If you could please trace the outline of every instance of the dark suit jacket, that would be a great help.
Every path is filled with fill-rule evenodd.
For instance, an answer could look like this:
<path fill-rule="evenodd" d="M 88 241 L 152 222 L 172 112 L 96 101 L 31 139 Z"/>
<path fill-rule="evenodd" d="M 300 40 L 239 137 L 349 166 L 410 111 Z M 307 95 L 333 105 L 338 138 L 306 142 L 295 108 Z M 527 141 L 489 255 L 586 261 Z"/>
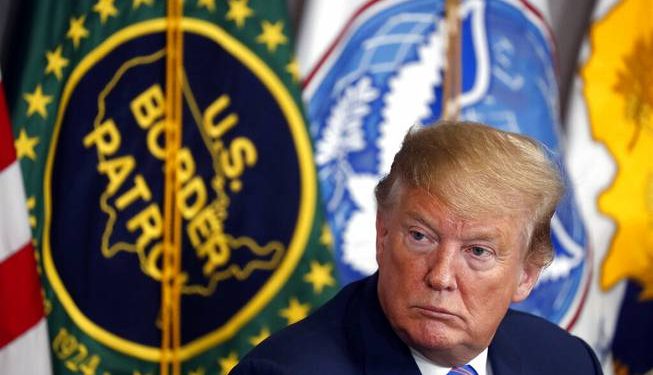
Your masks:
<path fill-rule="evenodd" d="M 334 298 L 306 319 L 279 332 L 266 340 L 248 354 L 230 374 L 236 375 L 247 374 L 283 374 L 287 375 L 324 374 L 332 375 L 365 374 L 421 374 L 408 348 L 395 334 L 381 309 L 376 292 L 377 276 L 372 276 L 346 287 Z M 489 357 L 494 375 L 521 375 L 602 374 L 600 365 L 590 347 L 582 341 L 543 319 L 517 311 L 509 310 L 498 329 L 489 349 Z"/>

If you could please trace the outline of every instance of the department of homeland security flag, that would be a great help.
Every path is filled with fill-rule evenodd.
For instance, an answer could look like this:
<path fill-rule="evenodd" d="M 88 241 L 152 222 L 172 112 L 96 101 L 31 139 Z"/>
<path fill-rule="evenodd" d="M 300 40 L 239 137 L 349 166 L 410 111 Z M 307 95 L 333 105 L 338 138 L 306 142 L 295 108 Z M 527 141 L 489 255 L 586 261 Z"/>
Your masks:
<path fill-rule="evenodd" d="M 15 134 L 22 134 L 30 148 L 20 160 L 35 222 L 34 230 L 45 276 L 49 324 L 55 371 L 60 374 L 157 374 L 160 362 L 172 359 L 162 348 L 161 300 L 165 134 L 166 1 L 138 0 L 36 1 L 20 21 L 22 40 L 10 62 L 10 96 Z M 247 351 L 274 331 L 303 318 L 337 290 L 330 256 L 328 231 L 323 230 L 311 141 L 298 103 L 297 66 L 291 55 L 290 29 L 283 1 L 256 0 L 185 0 L 180 26 L 183 33 L 183 120 L 181 145 L 176 162 L 179 181 L 176 204 L 182 219 L 181 271 L 175 276 L 180 284 L 181 299 L 170 303 L 180 311 L 180 344 L 175 359 L 182 362 L 182 374 L 227 373 Z"/>
<path fill-rule="evenodd" d="M 596 336 L 597 350 L 601 357 L 612 360 L 613 368 L 607 369 L 621 375 L 650 373 L 653 368 L 653 345 L 650 340 L 653 332 L 653 148 L 653 27 L 650 2 L 643 0 L 608 0 L 597 2 L 592 22 L 579 64 L 579 76 L 576 80 L 567 125 L 570 134 L 568 156 L 571 176 L 579 194 L 591 237 L 596 249 L 597 280 L 593 283 L 588 307 L 595 312 L 587 331 Z"/>
<path fill-rule="evenodd" d="M 376 212 L 373 189 L 379 178 L 387 172 L 407 130 L 412 124 L 429 124 L 440 118 L 443 105 L 442 99 L 447 37 L 444 0 L 380 0 L 366 2 L 354 15 L 308 76 L 304 93 L 310 125 L 310 132 L 315 142 L 318 171 L 329 222 L 332 228 L 339 270 L 345 283 L 375 271 L 374 225 Z M 548 28 L 538 9 L 526 1 L 513 0 L 461 1 L 460 14 L 462 21 L 462 71 L 461 118 L 490 124 L 500 129 L 527 134 L 540 140 L 556 157 L 560 157 L 559 138 L 558 88 L 553 63 L 553 48 Z M 552 223 L 555 260 L 541 277 L 530 298 L 516 307 L 544 317 L 567 328 L 573 326 L 581 310 L 592 271 L 585 231 L 574 201 L 573 192 L 569 191 L 560 204 Z"/>
<path fill-rule="evenodd" d="M 1 77 L 0 78 L 0 374 L 51 374 L 51 364 L 48 345 L 47 326 L 44 315 L 42 292 L 29 225 L 28 209 L 18 159 L 30 154 L 31 148 L 30 140 L 22 133 L 14 140 L 10 124 Z"/>

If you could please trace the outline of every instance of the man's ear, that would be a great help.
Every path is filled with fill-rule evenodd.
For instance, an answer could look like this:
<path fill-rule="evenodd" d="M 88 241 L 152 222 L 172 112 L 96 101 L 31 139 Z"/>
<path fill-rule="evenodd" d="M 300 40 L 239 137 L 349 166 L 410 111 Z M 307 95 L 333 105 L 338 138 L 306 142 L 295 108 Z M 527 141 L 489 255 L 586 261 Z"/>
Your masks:
<path fill-rule="evenodd" d="M 512 302 L 520 302 L 526 299 L 535 285 L 539 277 L 542 267 L 536 265 L 526 259 L 523 264 L 518 285 L 514 293 L 512 298 Z"/>
<path fill-rule="evenodd" d="M 385 240 L 388 234 L 387 226 L 385 220 L 385 216 L 380 208 L 377 209 L 376 222 L 376 258 L 378 266 L 380 267 L 382 262 Z"/>

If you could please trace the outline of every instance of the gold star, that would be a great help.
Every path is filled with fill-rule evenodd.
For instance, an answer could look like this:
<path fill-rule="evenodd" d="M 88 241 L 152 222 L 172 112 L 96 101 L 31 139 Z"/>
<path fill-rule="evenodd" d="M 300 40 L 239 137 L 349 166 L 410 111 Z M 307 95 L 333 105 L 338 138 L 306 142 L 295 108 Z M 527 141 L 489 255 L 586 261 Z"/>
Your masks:
<path fill-rule="evenodd" d="M 205 375 L 206 372 L 204 368 L 200 367 L 193 371 L 194 370 L 190 370 L 188 374 L 189 375 Z"/>
<path fill-rule="evenodd" d="M 322 265 L 318 262 L 312 261 L 310 265 L 310 271 L 304 276 L 303 280 L 308 283 L 312 284 L 314 292 L 317 294 L 321 294 L 325 286 L 335 286 L 335 280 L 331 274 L 333 267 L 331 264 L 326 264 Z"/>
<path fill-rule="evenodd" d="M 265 328 L 262 328 L 258 335 L 250 338 L 249 342 L 254 346 L 256 346 L 270 336 L 271 333 L 267 327 L 263 327 Z"/>
<path fill-rule="evenodd" d="M 33 230 L 36 226 L 36 217 L 32 213 L 36 205 L 36 200 L 34 196 L 32 196 L 27 199 L 27 206 L 30 213 L 29 218 L 29 223 Z"/>
<path fill-rule="evenodd" d="M 132 5 L 132 9 L 137 9 L 142 5 L 152 6 L 154 4 L 154 0 L 133 0 Z"/>
<path fill-rule="evenodd" d="M 42 294 L 44 309 L 44 313 L 47 318 L 52 311 L 52 304 L 50 300 L 46 298 L 45 293 L 45 292 L 42 288 Z"/>
<path fill-rule="evenodd" d="M 211 12 L 212 12 L 216 9 L 215 0 L 197 0 L 197 6 L 200 8 L 205 8 Z"/>
<path fill-rule="evenodd" d="M 238 357 L 236 353 L 235 352 L 231 352 L 228 356 L 229 357 L 224 357 L 218 360 L 221 370 L 220 374 L 223 375 L 228 375 L 231 370 L 238 364 Z"/>
<path fill-rule="evenodd" d="M 39 113 L 44 120 L 47 116 L 47 112 L 46 105 L 52 102 L 52 96 L 44 95 L 42 89 L 42 85 L 38 84 L 33 94 L 25 93 L 22 97 L 28 102 L 27 116 L 31 117 L 35 112 Z"/>
<path fill-rule="evenodd" d="M 38 250 L 37 243 L 38 242 L 33 239 L 32 240 L 33 249 L 33 253 L 36 263 L 37 274 L 42 275 L 41 259 Z M 45 292 L 43 288 L 41 288 L 42 297 L 45 298 Z"/>
<path fill-rule="evenodd" d="M 322 227 L 322 231 L 319 240 L 321 244 L 329 248 L 332 248 L 333 244 L 333 236 L 329 226 L 326 222 Z"/>
<path fill-rule="evenodd" d="M 261 24 L 262 30 L 261 34 L 257 36 L 256 41 L 261 44 L 265 44 L 269 52 L 275 52 L 279 45 L 287 43 L 287 39 L 283 32 L 283 28 L 284 26 L 282 21 L 279 21 L 273 24 L 268 21 L 263 21 Z"/>
<path fill-rule="evenodd" d="M 104 24 L 110 16 L 116 17 L 118 13 L 118 11 L 114 4 L 114 0 L 98 0 L 98 2 L 93 6 L 92 10 L 100 15 L 101 24 Z"/>
<path fill-rule="evenodd" d="M 64 67 L 68 66 L 69 60 L 62 56 L 62 47 L 60 44 L 55 50 L 46 52 L 47 65 L 45 70 L 45 74 L 54 73 L 59 81 L 62 77 L 62 71 Z"/>
<path fill-rule="evenodd" d="M 21 129 L 19 136 L 15 141 L 16 152 L 19 159 L 27 157 L 35 161 L 36 155 L 34 148 L 39 142 L 38 137 L 29 137 L 26 133 L 24 129 Z"/>
<path fill-rule="evenodd" d="M 228 7 L 229 5 L 229 9 L 225 16 L 227 20 L 230 20 L 235 22 L 238 28 L 243 27 L 247 18 L 253 16 L 253 10 L 247 6 L 248 0 L 229 0 Z"/>
<path fill-rule="evenodd" d="M 288 306 L 288 307 L 280 311 L 280 315 L 288 320 L 288 326 L 305 318 L 308 314 L 310 310 L 310 304 L 301 304 L 296 297 L 292 297 Z"/>
<path fill-rule="evenodd" d="M 300 73 L 299 70 L 299 65 L 297 60 L 294 56 L 288 65 L 286 65 L 285 70 L 290 74 L 293 81 L 294 82 L 298 82 Z"/>
<path fill-rule="evenodd" d="M 84 24 L 85 20 L 85 16 L 81 16 L 78 18 L 71 17 L 70 21 L 70 25 L 66 35 L 66 37 L 72 40 L 75 48 L 77 48 L 82 38 L 88 37 L 89 31 L 85 28 Z"/>

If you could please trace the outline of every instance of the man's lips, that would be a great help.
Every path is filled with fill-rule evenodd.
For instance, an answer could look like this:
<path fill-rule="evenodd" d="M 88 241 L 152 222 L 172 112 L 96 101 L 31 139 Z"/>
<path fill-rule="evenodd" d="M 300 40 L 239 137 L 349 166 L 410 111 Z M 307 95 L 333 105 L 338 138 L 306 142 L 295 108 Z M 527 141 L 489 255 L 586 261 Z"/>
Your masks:
<path fill-rule="evenodd" d="M 415 307 L 419 313 L 428 317 L 439 319 L 449 319 L 460 318 L 458 315 L 446 309 L 438 307 L 425 305 L 418 305 L 413 307 Z"/>

